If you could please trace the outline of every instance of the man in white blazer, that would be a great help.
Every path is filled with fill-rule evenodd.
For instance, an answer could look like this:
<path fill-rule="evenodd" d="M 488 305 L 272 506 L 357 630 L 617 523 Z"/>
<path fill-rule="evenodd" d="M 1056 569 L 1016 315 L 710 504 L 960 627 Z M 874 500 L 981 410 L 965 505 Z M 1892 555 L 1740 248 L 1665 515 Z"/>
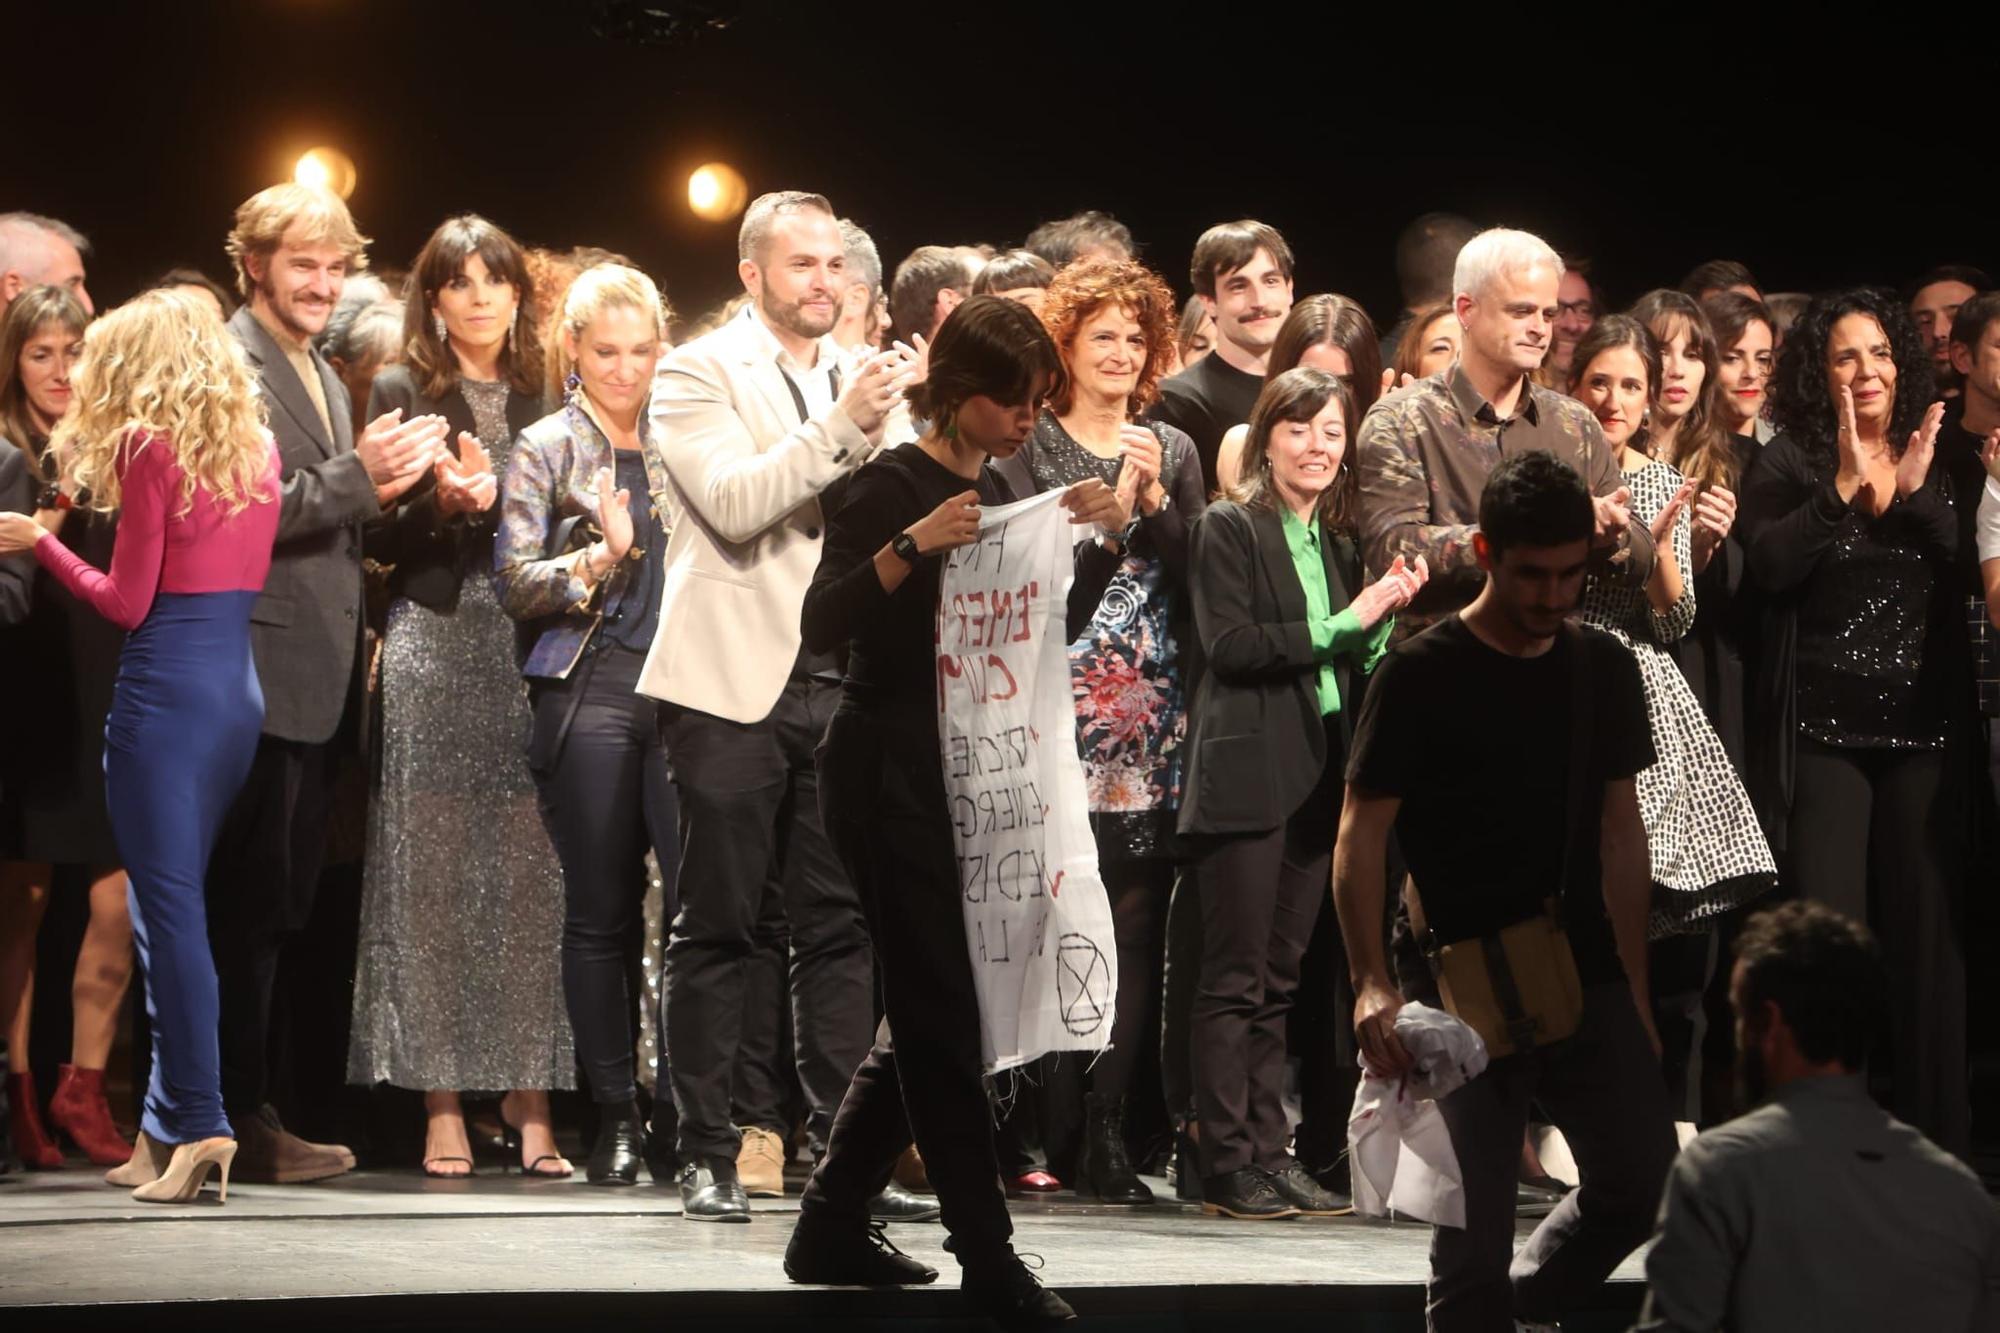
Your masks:
<path fill-rule="evenodd" d="M 664 702 L 663 726 L 683 821 L 680 899 L 665 959 L 665 1014 L 685 1216 L 696 1220 L 749 1221 L 737 1157 L 753 1162 L 770 1192 L 785 1130 L 779 1107 L 742 1106 L 738 1074 L 745 1052 L 746 1007 L 777 999 L 748 980 L 758 956 L 770 957 L 777 929 L 787 933 L 795 1056 L 814 1150 L 823 1149 L 833 1114 L 873 1038 L 872 955 L 862 909 L 820 826 L 814 754 L 838 695 L 839 665 L 802 654 L 799 616 L 818 561 L 827 517 L 821 498 L 884 444 L 912 438 L 900 393 L 917 369 L 904 350 L 850 360 L 831 338 L 847 282 L 836 214 L 823 196 L 788 192 L 761 196 L 746 210 L 739 238 L 739 273 L 753 301 L 739 318 L 673 351 L 661 365 L 652 405 L 653 436 L 683 509 L 669 540 L 658 630 L 638 690 Z M 765 1085 L 752 1058 L 745 1083 Z"/>

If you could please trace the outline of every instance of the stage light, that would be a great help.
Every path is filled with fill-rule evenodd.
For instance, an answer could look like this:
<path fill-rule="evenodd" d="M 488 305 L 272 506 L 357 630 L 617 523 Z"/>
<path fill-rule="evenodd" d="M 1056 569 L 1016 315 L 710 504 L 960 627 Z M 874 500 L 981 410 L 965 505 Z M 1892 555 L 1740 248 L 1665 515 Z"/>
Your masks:
<path fill-rule="evenodd" d="M 323 146 L 313 148 L 300 157 L 294 168 L 294 180 L 300 184 L 329 190 L 344 199 L 350 197 L 357 183 L 357 173 L 353 161 L 338 149 Z"/>
<path fill-rule="evenodd" d="M 688 200 L 691 211 L 698 217 L 711 222 L 723 222 L 735 217 L 742 211 L 748 200 L 748 187 L 742 175 L 729 165 L 717 162 L 703 165 L 691 174 L 688 181 Z"/>

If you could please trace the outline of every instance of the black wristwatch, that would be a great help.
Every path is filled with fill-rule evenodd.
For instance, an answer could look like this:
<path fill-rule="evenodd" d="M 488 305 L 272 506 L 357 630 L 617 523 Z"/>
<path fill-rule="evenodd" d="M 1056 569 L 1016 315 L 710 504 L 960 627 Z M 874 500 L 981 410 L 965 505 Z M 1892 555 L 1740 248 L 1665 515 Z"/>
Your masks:
<path fill-rule="evenodd" d="M 890 544 L 892 552 L 910 565 L 915 565 L 921 557 L 917 542 L 908 531 L 897 534 Z"/>

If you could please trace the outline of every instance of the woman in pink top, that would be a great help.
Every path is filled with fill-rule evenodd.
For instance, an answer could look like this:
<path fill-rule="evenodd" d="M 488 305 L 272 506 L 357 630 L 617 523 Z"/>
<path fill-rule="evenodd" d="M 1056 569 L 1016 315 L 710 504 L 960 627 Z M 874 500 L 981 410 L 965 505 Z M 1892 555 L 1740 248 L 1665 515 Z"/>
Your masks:
<path fill-rule="evenodd" d="M 106 1175 L 111 1184 L 136 1184 L 134 1198 L 170 1203 L 191 1200 L 216 1167 L 224 1196 L 236 1142 L 221 1103 L 216 975 L 208 943 L 203 884 L 220 821 L 247 775 L 262 724 L 263 700 L 248 639 L 249 614 L 267 576 L 278 519 L 278 465 L 251 372 L 208 303 L 175 291 L 155 291 L 113 311 L 91 326 L 74 376 L 79 407 L 56 431 L 49 448 L 63 463 L 66 486 L 120 519 L 109 573 L 89 567 L 26 514 L 0 514 L 0 555 L 28 550 L 80 600 L 127 630 L 105 737 L 105 781 L 113 832 L 130 877 L 135 938 L 142 958 L 153 1037 L 153 1070 L 134 1159 Z"/>

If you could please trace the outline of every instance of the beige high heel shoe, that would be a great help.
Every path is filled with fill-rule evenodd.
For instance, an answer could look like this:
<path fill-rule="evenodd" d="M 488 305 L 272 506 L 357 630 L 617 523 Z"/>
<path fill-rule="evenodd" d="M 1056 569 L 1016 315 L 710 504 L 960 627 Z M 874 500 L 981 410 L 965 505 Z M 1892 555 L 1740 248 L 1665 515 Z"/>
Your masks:
<path fill-rule="evenodd" d="M 220 1168 L 220 1202 L 226 1202 L 229 1171 L 238 1147 L 234 1138 L 211 1138 L 175 1146 L 167 1166 L 156 1180 L 133 1189 L 132 1198 L 142 1201 L 170 1203 L 190 1202 L 197 1197 L 212 1168 Z"/>
<path fill-rule="evenodd" d="M 107 1184 L 127 1188 L 148 1184 L 157 1179 L 167 1168 L 173 1151 L 172 1147 L 152 1140 L 142 1129 L 137 1138 L 131 1158 L 123 1165 L 111 1168 L 103 1176 Z"/>

